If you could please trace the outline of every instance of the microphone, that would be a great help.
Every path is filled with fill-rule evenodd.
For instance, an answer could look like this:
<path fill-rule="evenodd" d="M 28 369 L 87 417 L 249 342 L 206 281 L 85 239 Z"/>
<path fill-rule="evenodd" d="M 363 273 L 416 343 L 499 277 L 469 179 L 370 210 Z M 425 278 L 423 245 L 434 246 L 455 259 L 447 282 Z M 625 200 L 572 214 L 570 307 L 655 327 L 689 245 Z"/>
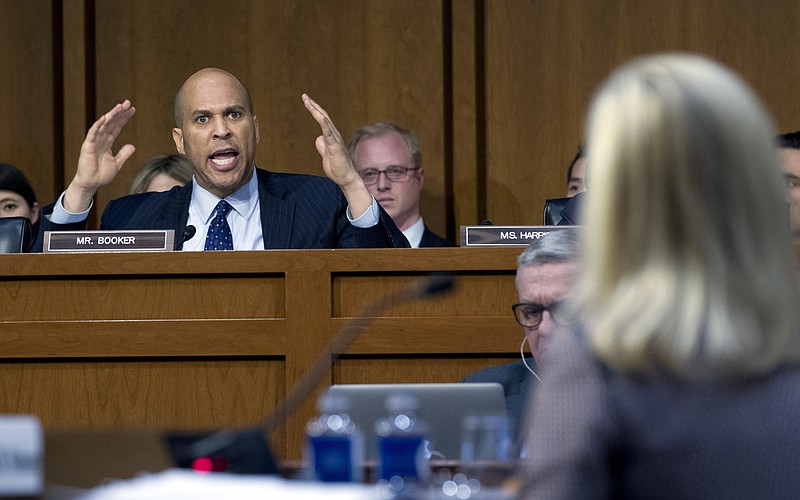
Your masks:
<path fill-rule="evenodd" d="M 439 274 L 435 274 L 417 286 L 416 299 L 420 299 L 430 297 L 449 292 L 455 285 L 455 281 L 449 273 L 443 273 Z"/>
<path fill-rule="evenodd" d="M 182 242 L 185 242 L 191 239 L 196 234 L 196 230 L 195 226 L 192 225 L 188 225 L 184 230 L 182 234 Z"/>
<path fill-rule="evenodd" d="M 339 357 L 378 314 L 388 308 L 397 305 L 443 294 L 453 289 L 455 285 L 455 279 L 448 273 L 437 273 L 410 287 L 380 298 L 365 308 L 360 314 L 345 325 L 333 338 L 328 349 L 324 350 L 311 367 L 300 377 L 284 400 L 277 406 L 275 410 L 258 424 L 242 430 L 225 429 L 193 442 L 183 449 L 183 463 L 190 464 L 202 458 L 236 449 L 236 455 L 261 456 L 263 461 L 264 450 L 242 452 L 244 448 L 256 446 L 264 447 L 266 443 L 263 439 L 259 438 L 260 443 L 256 444 L 252 437 L 268 434 L 284 423 L 306 399 Z M 249 467 L 238 471 L 246 473 L 274 473 L 276 470 L 255 470 Z M 231 457 L 227 457 L 230 465 L 234 465 Z M 270 457 L 271 468 L 276 468 Z"/>

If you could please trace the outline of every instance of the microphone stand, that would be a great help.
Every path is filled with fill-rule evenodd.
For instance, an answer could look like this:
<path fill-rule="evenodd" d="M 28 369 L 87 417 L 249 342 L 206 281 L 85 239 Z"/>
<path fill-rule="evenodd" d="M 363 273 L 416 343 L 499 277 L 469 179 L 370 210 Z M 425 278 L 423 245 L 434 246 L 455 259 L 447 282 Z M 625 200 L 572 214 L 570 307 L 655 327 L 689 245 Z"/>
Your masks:
<path fill-rule="evenodd" d="M 340 330 L 331 341 L 329 349 L 325 350 L 295 384 L 285 399 L 277 406 L 275 410 L 258 424 L 239 430 L 224 430 L 217 432 L 190 445 L 188 451 L 191 458 L 195 459 L 212 455 L 235 444 L 240 435 L 244 434 L 250 436 L 257 432 L 268 434 L 284 423 L 298 408 L 330 369 L 335 362 L 373 319 L 376 315 L 394 304 L 400 304 L 448 292 L 454 287 L 454 279 L 446 274 L 433 276 L 411 287 L 380 298 L 365 308 L 358 317 L 353 319 Z"/>

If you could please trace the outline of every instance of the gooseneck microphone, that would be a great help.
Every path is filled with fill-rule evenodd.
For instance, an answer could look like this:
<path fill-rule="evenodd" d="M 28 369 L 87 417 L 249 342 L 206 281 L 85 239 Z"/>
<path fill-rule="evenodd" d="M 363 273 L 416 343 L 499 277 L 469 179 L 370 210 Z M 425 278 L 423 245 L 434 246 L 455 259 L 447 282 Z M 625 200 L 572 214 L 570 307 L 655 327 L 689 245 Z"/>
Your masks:
<path fill-rule="evenodd" d="M 283 424 L 286 420 L 306 398 L 339 357 L 378 314 L 389 307 L 441 294 L 446 292 L 454 287 L 454 279 L 448 275 L 437 275 L 415 284 L 411 287 L 379 299 L 369 306 L 358 316 L 345 325 L 339 333 L 332 339 L 329 350 L 330 354 L 325 350 L 322 354 L 306 373 L 300 378 L 286 398 L 263 423 L 265 430 L 271 431 Z"/>
<path fill-rule="evenodd" d="M 347 323 L 333 338 L 328 349 L 324 350 L 308 371 L 305 372 L 292 388 L 286 398 L 259 424 L 243 429 L 228 429 L 217 432 L 192 443 L 188 449 L 189 461 L 222 453 L 226 450 L 242 448 L 247 445 L 240 442 L 244 436 L 269 434 L 288 419 L 306 399 L 339 357 L 378 314 L 390 307 L 405 303 L 446 293 L 454 287 L 455 281 L 450 274 L 434 274 L 410 287 L 380 298 L 365 308 L 358 316 Z"/>
<path fill-rule="evenodd" d="M 182 242 L 185 242 L 191 239 L 196 234 L 196 230 L 195 226 L 192 225 L 188 225 L 184 230 L 182 234 Z"/>

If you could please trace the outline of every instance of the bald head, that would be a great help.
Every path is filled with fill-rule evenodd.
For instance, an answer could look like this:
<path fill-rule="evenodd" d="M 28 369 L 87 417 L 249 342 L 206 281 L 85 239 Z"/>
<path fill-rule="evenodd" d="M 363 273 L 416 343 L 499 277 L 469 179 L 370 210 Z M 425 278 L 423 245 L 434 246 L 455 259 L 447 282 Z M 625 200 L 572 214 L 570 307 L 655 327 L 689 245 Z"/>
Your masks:
<path fill-rule="evenodd" d="M 175 112 L 176 126 L 172 131 L 177 151 L 187 157 L 193 165 L 194 178 L 199 186 L 221 199 L 225 198 L 246 184 L 253 177 L 257 145 L 259 140 L 258 121 L 252 111 L 252 102 L 246 87 L 235 77 L 229 73 L 214 67 L 197 71 L 184 82 L 175 99 Z"/>
<path fill-rule="evenodd" d="M 214 75 L 228 77 L 236 82 L 243 92 L 248 110 L 252 115 L 253 111 L 252 99 L 248 89 L 237 77 L 228 72 L 218 68 L 205 68 L 196 72 L 186 79 L 175 95 L 173 106 L 173 114 L 175 122 L 175 126 L 179 128 L 182 126 L 185 109 L 184 97 L 186 89 L 201 81 L 206 77 Z"/>

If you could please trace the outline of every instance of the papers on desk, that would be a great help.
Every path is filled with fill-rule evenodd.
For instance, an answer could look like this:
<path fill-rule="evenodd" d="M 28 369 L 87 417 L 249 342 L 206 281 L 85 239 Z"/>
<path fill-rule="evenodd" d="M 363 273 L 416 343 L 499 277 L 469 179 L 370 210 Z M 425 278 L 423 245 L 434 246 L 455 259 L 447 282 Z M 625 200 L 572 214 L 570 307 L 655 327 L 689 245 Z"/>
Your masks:
<path fill-rule="evenodd" d="M 80 500 L 119 500 L 148 499 L 152 500 L 167 499 L 173 500 L 190 499 L 196 500 L 229 498 L 244 499 L 278 499 L 289 498 L 296 500 L 325 498 L 327 500 L 375 500 L 381 498 L 380 491 L 377 486 L 351 483 L 321 483 L 302 481 L 292 481 L 273 476 L 255 476 L 211 473 L 203 474 L 181 469 L 171 469 L 162 473 L 145 475 L 129 480 L 116 482 L 92 489 Z"/>

